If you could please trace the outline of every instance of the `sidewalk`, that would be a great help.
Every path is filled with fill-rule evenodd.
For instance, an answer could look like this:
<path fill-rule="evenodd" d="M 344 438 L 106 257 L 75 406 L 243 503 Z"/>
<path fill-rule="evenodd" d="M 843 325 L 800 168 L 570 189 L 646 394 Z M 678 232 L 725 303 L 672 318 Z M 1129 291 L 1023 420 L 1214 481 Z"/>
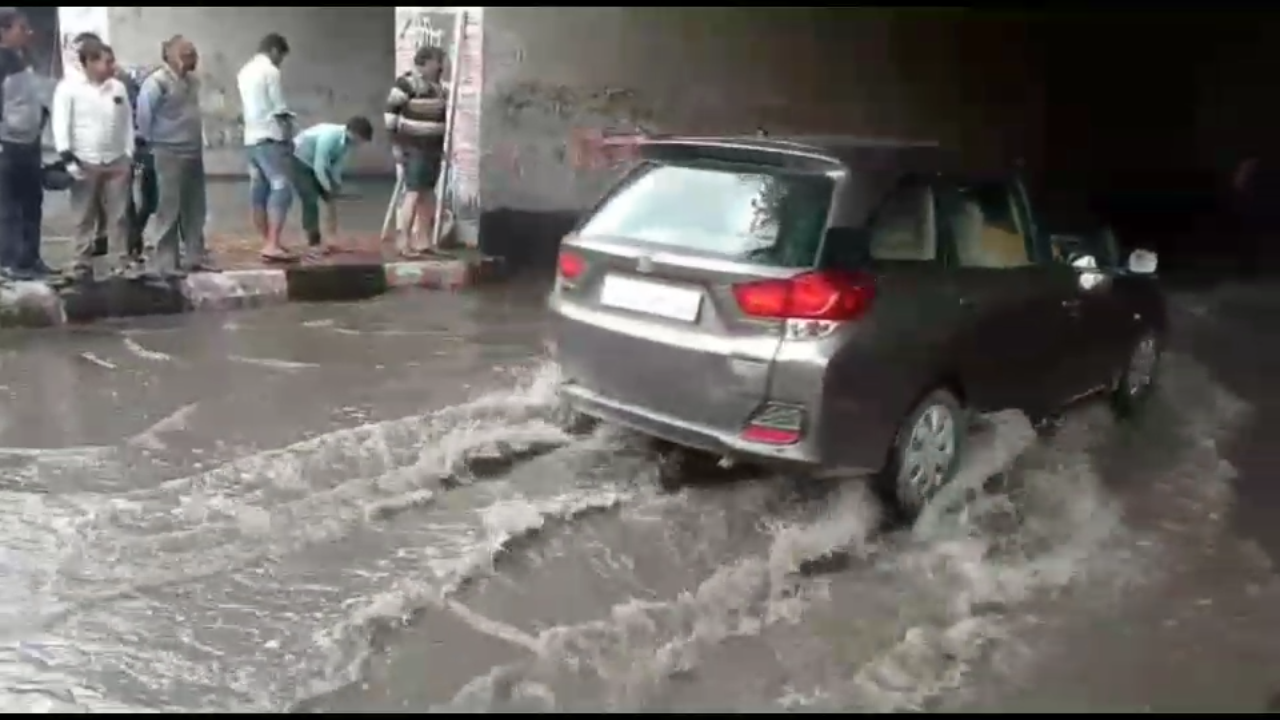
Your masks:
<path fill-rule="evenodd" d="M 477 251 L 465 249 L 450 252 L 447 258 L 403 262 L 378 236 L 393 186 L 391 180 L 363 179 L 351 183 L 352 198 L 341 201 L 340 219 L 344 241 L 351 251 L 319 260 L 289 265 L 264 265 L 258 256 L 259 242 L 249 217 L 247 181 L 211 180 L 208 189 L 207 242 L 221 273 L 195 275 L 162 283 L 143 283 L 113 280 L 59 294 L 43 283 L 19 283 L 0 289 L 0 327 L 39 327 L 92 321 L 100 318 L 174 313 L 208 309 L 227 310 L 290 301 L 344 301 L 366 299 L 399 288 L 459 289 L 478 282 L 487 266 Z M 46 193 L 43 252 L 46 263 L 58 268 L 69 266 L 73 254 L 72 227 L 66 193 Z M 297 249 L 305 245 L 295 207 L 286 234 L 286 243 Z"/>

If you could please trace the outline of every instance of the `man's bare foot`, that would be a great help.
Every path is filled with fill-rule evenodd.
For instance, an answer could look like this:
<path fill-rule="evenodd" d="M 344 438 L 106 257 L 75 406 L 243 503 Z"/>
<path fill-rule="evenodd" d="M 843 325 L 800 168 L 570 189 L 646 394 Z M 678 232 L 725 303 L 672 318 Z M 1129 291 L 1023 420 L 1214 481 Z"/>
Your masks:
<path fill-rule="evenodd" d="M 299 259 L 294 255 L 278 245 L 273 246 L 269 245 L 263 248 L 260 253 L 260 257 L 264 262 L 273 263 L 290 263 L 295 262 Z"/>
<path fill-rule="evenodd" d="M 400 250 L 401 257 L 405 259 L 420 259 L 430 257 L 434 254 L 433 250 L 429 247 L 425 248 L 406 247 Z"/>

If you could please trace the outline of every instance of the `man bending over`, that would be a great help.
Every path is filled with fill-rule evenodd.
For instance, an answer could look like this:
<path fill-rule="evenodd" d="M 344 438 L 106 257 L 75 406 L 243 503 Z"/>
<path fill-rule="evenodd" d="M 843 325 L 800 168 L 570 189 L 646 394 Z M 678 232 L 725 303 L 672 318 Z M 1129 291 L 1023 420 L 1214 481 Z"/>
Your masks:
<path fill-rule="evenodd" d="M 294 187 L 301 204 L 303 227 L 310 247 L 326 254 L 342 250 L 338 238 L 338 218 L 336 202 L 349 152 L 353 147 L 372 140 L 373 128 L 367 117 L 352 117 L 345 125 L 334 123 L 323 123 L 310 127 L 295 138 L 293 161 Z M 325 221 L 322 229 L 320 221 L 320 206 L 323 202 L 325 209 Z"/>

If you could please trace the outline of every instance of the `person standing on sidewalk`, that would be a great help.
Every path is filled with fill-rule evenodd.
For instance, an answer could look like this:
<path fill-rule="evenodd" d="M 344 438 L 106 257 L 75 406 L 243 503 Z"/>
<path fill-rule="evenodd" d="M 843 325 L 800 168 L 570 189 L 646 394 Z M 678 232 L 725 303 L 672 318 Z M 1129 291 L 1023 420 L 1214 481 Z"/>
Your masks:
<path fill-rule="evenodd" d="M 430 236 L 435 210 L 435 188 L 442 168 L 446 125 L 447 95 L 441 81 L 446 54 L 440 48 L 428 46 L 419 49 L 414 56 L 414 69 L 398 77 L 389 92 L 384 111 L 384 121 L 392 138 L 404 191 L 399 244 L 400 253 L 406 257 L 421 257 L 433 252 L 435 239 Z"/>
<path fill-rule="evenodd" d="M 310 247 L 326 254 L 341 251 L 338 233 L 337 195 L 340 189 L 347 158 L 351 149 L 372 139 L 373 127 L 367 118 L 358 116 L 350 119 L 345 125 L 334 123 L 322 123 L 311 127 L 299 134 L 295 140 L 295 151 L 292 159 L 295 188 L 301 204 L 303 227 Z M 325 221 L 322 229 L 320 219 L 320 206 L 323 202 L 325 210 Z"/>
<path fill-rule="evenodd" d="M 200 85 L 194 73 L 198 63 L 198 53 L 193 43 L 179 34 L 165 43 L 165 65 L 150 75 L 144 82 L 139 95 L 137 115 L 139 139 L 152 156 L 158 187 L 158 201 L 152 229 L 146 236 L 145 256 L 148 274 L 180 275 L 190 272 L 212 272 L 217 271 L 206 255 L 205 230 L 207 211 L 206 179 L 203 158 L 203 123 L 199 101 Z"/>
<path fill-rule="evenodd" d="M 34 279 L 53 273 L 41 258 L 41 229 L 43 214 L 42 156 L 41 137 L 49 114 L 40 80 L 32 69 L 27 52 L 32 32 L 26 17 L 14 7 L 1 7 L 0 12 L 0 273 L 10 279 Z"/>
<path fill-rule="evenodd" d="M 290 51 L 285 37 L 271 32 L 260 41 L 259 51 L 240 71 L 237 78 L 244 118 L 244 142 L 247 149 L 253 222 L 263 240 L 261 258 L 268 262 L 291 262 L 297 259 L 283 247 L 281 236 L 292 200 L 291 163 L 294 113 L 289 110 L 284 98 L 280 66 Z"/>
<path fill-rule="evenodd" d="M 141 200 L 136 200 L 131 190 L 129 197 L 128 214 L 130 229 L 128 252 L 132 263 L 139 264 L 142 256 L 142 234 L 146 224 L 154 210 L 156 190 L 154 170 L 140 145 L 135 152 L 135 166 L 134 179 L 141 184 Z M 131 73 L 117 66 L 116 78 L 125 86 L 129 99 L 131 111 L 136 113 L 137 101 L 140 90 L 140 80 Z M 99 219 L 96 235 L 95 248 L 100 253 L 107 247 L 107 225 L 105 215 Z M 77 51 L 86 42 L 103 43 L 101 36 L 92 32 L 82 32 L 73 39 L 73 44 Z"/>
<path fill-rule="evenodd" d="M 70 191 L 71 209 L 75 224 L 76 253 L 74 257 L 73 278 L 78 281 L 92 281 L 95 238 L 100 217 L 105 217 L 109 254 L 116 274 L 123 274 L 129 267 L 127 249 L 129 232 L 128 205 L 135 140 L 132 114 L 125 86 L 117 79 L 114 53 L 110 47 L 100 42 L 88 41 L 80 45 L 78 55 L 84 70 L 84 78 L 71 76 L 59 83 L 53 99 L 52 122 L 55 149 L 75 180 Z"/>

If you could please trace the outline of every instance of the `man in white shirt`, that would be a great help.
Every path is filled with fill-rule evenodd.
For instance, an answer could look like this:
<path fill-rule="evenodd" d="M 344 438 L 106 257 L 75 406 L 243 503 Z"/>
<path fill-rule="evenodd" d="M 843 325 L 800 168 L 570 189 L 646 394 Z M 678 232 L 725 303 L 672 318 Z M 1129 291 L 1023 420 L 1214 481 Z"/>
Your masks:
<path fill-rule="evenodd" d="M 114 272 L 123 273 L 129 270 L 128 245 L 130 230 L 128 215 L 132 162 L 135 146 L 133 119 L 126 86 L 117 79 L 114 52 L 102 42 L 84 42 L 78 50 L 84 71 L 84 78 L 72 76 L 60 82 L 54 94 L 51 118 L 55 149 L 76 181 L 70 191 L 72 215 L 75 220 L 76 253 L 72 276 L 77 280 L 92 280 L 95 238 L 99 217 L 105 215 L 109 257 Z"/>
<path fill-rule="evenodd" d="M 283 95 L 280 66 L 290 50 L 284 36 L 271 32 L 261 40 L 258 53 L 240 71 L 237 78 L 244 119 L 244 138 L 248 159 L 253 220 L 263 240 L 262 259 L 269 262 L 290 262 L 296 260 L 281 244 L 281 235 L 292 200 L 292 185 L 290 173 L 292 152 L 293 114 L 288 108 Z"/>

